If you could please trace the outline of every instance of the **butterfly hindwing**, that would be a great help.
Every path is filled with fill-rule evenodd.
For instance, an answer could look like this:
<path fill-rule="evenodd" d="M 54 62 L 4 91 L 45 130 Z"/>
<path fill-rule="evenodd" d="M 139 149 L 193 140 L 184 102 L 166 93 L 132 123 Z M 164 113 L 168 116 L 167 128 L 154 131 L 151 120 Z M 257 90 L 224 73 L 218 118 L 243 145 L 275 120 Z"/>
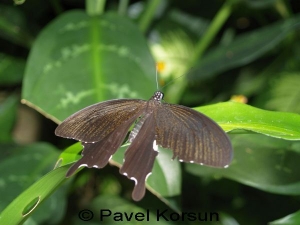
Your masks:
<path fill-rule="evenodd" d="M 139 131 L 128 148 L 125 153 L 124 161 L 123 165 L 120 170 L 120 173 L 125 175 L 129 178 L 135 181 L 135 186 L 132 194 L 132 198 L 137 201 L 141 199 L 145 193 L 145 184 L 146 180 L 151 173 L 155 159 L 158 154 L 158 151 L 155 138 L 155 123 L 154 118 L 152 113 L 148 115 L 144 115 L 147 117 L 143 123 Z"/>
<path fill-rule="evenodd" d="M 126 136 L 131 125 L 136 118 L 132 117 L 124 123 L 118 127 L 112 132 L 108 134 L 106 138 L 94 143 L 82 143 L 84 148 L 82 152 L 82 158 L 77 161 L 76 163 L 71 166 L 67 173 L 67 177 L 71 176 L 79 167 L 84 166 L 91 168 L 102 168 L 106 166 L 111 157 L 118 149 L 121 145 Z"/>

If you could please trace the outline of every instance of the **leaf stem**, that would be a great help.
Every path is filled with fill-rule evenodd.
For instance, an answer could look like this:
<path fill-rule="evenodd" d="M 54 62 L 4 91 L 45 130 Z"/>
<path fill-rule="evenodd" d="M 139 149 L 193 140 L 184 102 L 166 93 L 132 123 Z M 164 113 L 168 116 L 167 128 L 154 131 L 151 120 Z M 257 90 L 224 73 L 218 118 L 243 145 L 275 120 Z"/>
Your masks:
<path fill-rule="evenodd" d="M 195 51 L 193 55 L 193 57 L 190 63 L 190 67 L 194 66 L 196 62 L 200 59 L 205 51 L 214 39 L 215 37 L 229 17 L 232 10 L 232 1 L 226 1 L 216 15 L 209 26 L 207 30 L 202 37 L 195 47 Z"/>
<path fill-rule="evenodd" d="M 145 10 L 140 19 L 139 24 L 140 29 L 142 32 L 146 32 L 151 22 L 152 21 L 155 14 L 155 12 L 160 3 L 160 0 L 148 0 L 147 4 L 146 5 Z"/>
<path fill-rule="evenodd" d="M 128 8 L 129 0 L 119 0 L 119 4 L 118 11 L 119 15 L 126 15 L 127 9 Z"/>
<path fill-rule="evenodd" d="M 189 69 L 191 69 L 203 55 L 205 51 L 209 46 L 210 45 L 221 28 L 227 20 L 231 13 L 232 9 L 232 5 L 233 1 L 230 0 L 225 2 L 212 21 L 209 26 L 207 30 L 200 40 L 198 42 L 195 47 L 195 50 L 189 63 L 186 67 L 186 72 L 185 70 L 183 74 L 187 74 Z M 188 84 L 188 82 L 186 78 L 184 79 L 178 79 L 178 81 L 173 84 L 168 90 L 166 94 L 167 97 L 168 95 L 168 100 L 173 103 L 178 103 L 184 91 Z"/>
<path fill-rule="evenodd" d="M 106 0 L 86 0 L 86 13 L 90 16 L 94 16 L 103 14 L 105 7 Z"/>

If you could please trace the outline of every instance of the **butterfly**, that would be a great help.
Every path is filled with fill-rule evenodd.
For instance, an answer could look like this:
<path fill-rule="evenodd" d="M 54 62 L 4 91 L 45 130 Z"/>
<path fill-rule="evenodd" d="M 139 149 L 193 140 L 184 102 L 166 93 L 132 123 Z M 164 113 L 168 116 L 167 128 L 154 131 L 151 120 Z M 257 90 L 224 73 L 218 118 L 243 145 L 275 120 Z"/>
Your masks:
<path fill-rule="evenodd" d="M 101 102 L 87 107 L 77 112 L 66 119 L 56 128 L 55 133 L 58 136 L 75 139 L 81 142 L 83 146 L 82 157 L 70 167 L 66 175 L 68 177 L 72 175 L 79 167 L 98 168 L 102 168 L 106 166 L 112 156 L 118 149 L 121 145 L 126 137 L 131 126 L 135 123 L 134 127 L 130 133 L 128 140 L 130 144 L 126 151 L 123 164 L 120 169 L 120 173 L 135 181 L 135 186 L 132 193 L 132 198 L 136 201 L 141 200 L 145 194 L 145 183 L 152 170 L 156 156 L 158 155 L 158 146 L 168 149 L 173 150 L 173 159 L 178 158 L 179 161 L 193 163 L 215 167 L 226 167 L 230 164 L 233 154 L 232 146 L 229 138 L 219 125 L 205 115 L 187 107 L 181 105 L 171 104 L 163 102 L 163 93 L 157 90 L 148 101 L 136 99 L 118 99 Z"/>

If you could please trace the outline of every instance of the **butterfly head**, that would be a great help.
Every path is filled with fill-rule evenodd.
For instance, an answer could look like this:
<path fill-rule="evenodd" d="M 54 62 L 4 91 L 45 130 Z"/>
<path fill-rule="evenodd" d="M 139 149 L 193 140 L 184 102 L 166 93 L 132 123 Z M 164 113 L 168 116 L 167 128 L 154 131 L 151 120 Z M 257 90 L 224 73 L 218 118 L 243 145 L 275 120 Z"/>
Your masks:
<path fill-rule="evenodd" d="M 159 101 L 159 102 L 163 99 L 164 95 L 162 92 L 158 91 L 156 91 L 152 97 L 153 100 L 158 101 Z"/>

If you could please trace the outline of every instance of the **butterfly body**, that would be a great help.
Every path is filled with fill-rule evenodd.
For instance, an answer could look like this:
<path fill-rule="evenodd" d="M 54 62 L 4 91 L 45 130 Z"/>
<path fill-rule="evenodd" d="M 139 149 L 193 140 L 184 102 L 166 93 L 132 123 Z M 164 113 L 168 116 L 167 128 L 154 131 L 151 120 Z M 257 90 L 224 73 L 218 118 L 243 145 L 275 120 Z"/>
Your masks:
<path fill-rule="evenodd" d="M 216 167 L 224 167 L 228 166 L 232 158 L 232 147 L 229 139 L 225 132 L 212 120 L 200 113 L 184 106 L 166 103 L 162 102 L 163 96 L 162 92 L 156 91 L 149 101 L 134 99 L 123 99 L 101 102 L 85 108 L 72 115 L 60 124 L 55 131 L 56 135 L 81 141 L 84 148 L 82 154 L 82 158 L 70 167 L 67 176 L 70 176 L 81 166 L 101 168 L 105 166 L 111 157 L 121 145 L 133 123 L 140 118 L 136 125 L 132 130 L 129 136 L 130 145 L 125 153 L 124 162 L 119 172 L 135 181 L 135 186 L 132 196 L 134 200 L 139 200 L 145 195 L 145 182 L 150 174 L 156 157 L 158 153 L 158 146 L 173 150 L 173 159 L 177 158 L 181 161 L 201 164 Z"/>

